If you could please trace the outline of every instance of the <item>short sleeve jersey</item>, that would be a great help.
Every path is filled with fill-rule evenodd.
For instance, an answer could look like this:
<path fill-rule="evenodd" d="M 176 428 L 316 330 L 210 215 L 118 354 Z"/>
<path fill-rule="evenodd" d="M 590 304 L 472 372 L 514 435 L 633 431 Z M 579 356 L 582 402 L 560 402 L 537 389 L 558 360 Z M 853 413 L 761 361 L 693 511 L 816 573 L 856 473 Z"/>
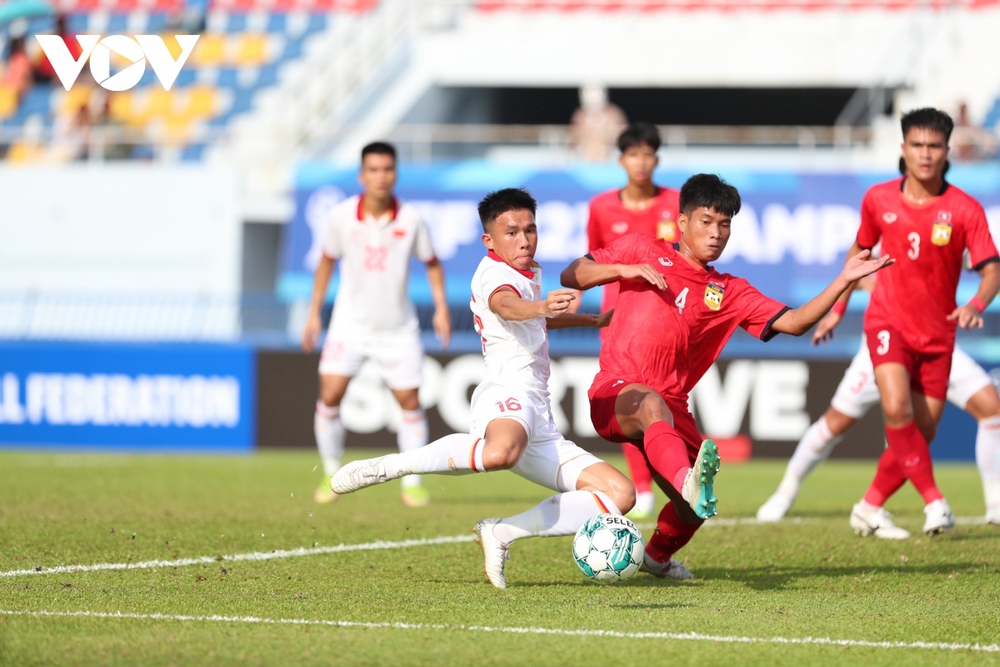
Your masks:
<path fill-rule="evenodd" d="M 409 258 L 415 257 L 424 262 L 433 262 L 435 256 L 427 227 L 415 207 L 409 204 L 396 202 L 388 215 L 377 220 L 363 212 L 361 195 L 354 195 L 333 209 L 323 250 L 324 255 L 339 262 L 340 280 L 330 327 L 340 333 L 386 332 L 419 328 L 415 309 L 408 296 Z"/>
<path fill-rule="evenodd" d="M 521 298 L 532 301 L 542 300 L 541 268 L 536 266 L 533 271 L 520 271 L 510 266 L 491 250 L 481 261 L 472 279 L 472 295 L 470 306 L 474 316 L 474 325 L 481 338 L 486 367 L 486 382 L 543 392 L 547 396 L 550 367 L 548 347 L 547 326 L 544 317 L 521 321 L 508 321 L 493 312 L 489 306 L 490 298 L 503 288 L 510 289 Z"/>
<path fill-rule="evenodd" d="M 641 211 L 628 210 L 622 202 L 619 189 L 610 190 L 594 197 L 590 202 L 588 225 L 588 252 L 610 245 L 624 236 L 636 233 L 650 234 L 671 243 L 679 241 L 679 232 L 676 221 L 679 213 L 679 191 L 671 188 L 658 187 L 650 206 Z M 601 311 L 605 312 L 615 307 L 619 291 L 618 283 L 608 283 L 603 289 Z"/>
<path fill-rule="evenodd" d="M 648 235 L 635 234 L 621 239 L 610 246 L 590 254 L 600 264 L 650 264 L 665 277 L 667 289 L 663 291 L 643 280 L 622 280 L 618 303 L 600 354 L 600 369 L 628 383 L 638 382 L 656 390 L 665 397 L 685 400 L 693 387 L 716 360 L 738 326 L 766 342 L 776 334 L 771 325 L 789 308 L 758 291 L 744 279 L 727 274 L 721 274 L 711 267 L 705 269 L 693 266 L 671 244 Z"/>
<path fill-rule="evenodd" d="M 930 354 L 949 353 L 954 346 L 956 323 L 946 320 L 956 307 L 956 293 L 963 261 L 963 252 L 968 249 L 972 267 L 977 269 L 992 261 L 997 261 L 997 251 L 989 231 L 985 214 L 978 202 L 954 186 L 948 185 L 942 194 L 919 206 L 906 199 L 902 192 L 903 178 L 873 186 L 865 195 L 861 209 L 861 223 L 856 242 L 863 248 L 872 248 L 881 240 L 881 253 L 895 258 L 895 264 L 879 272 L 878 277 L 865 318 L 866 331 L 888 326 L 896 330 L 912 351 Z"/>

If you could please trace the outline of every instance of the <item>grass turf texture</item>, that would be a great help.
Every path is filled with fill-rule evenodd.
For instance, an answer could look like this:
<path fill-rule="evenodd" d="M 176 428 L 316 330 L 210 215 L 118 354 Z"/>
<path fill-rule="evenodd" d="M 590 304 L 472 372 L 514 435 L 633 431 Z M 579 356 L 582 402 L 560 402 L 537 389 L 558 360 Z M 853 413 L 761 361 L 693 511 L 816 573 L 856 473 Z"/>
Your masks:
<path fill-rule="evenodd" d="M 749 638 L 826 638 L 857 641 L 995 644 L 1000 637 L 1000 527 L 967 524 L 934 539 L 921 536 L 922 504 L 909 486 L 889 503 L 900 524 L 920 536 L 901 542 L 856 538 L 846 524 L 851 505 L 862 495 L 875 464 L 829 462 L 808 480 L 791 517 L 800 523 L 706 526 L 679 555 L 697 576 L 689 582 L 663 581 L 642 573 L 626 583 L 606 587 L 586 580 L 572 562 L 570 537 L 517 542 L 507 567 L 508 590 L 493 590 L 482 573 L 481 551 L 473 542 L 174 567 L 0 577 L 0 611 L 99 612 L 419 624 L 425 627 L 340 627 L 184 620 L 0 615 L 0 665 L 202 664 L 206 665 L 307 664 L 620 664 L 720 664 L 998 664 L 1000 654 L 964 650 L 744 643 L 656 638 L 551 635 L 471 630 L 476 627 L 699 634 Z M 319 478 L 312 452 L 265 452 L 249 457 L 150 457 L 70 454 L 0 453 L 0 570 L 185 558 L 467 534 L 478 518 L 516 514 L 549 494 L 509 473 L 459 477 L 426 476 L 433 504 L 417 510 L 401 505 L 398 481 L 343 497 L 331 505 L 315 506 L 311 494 Z M 777 485 L 785 462 L 725 465 L 716 483 L 721 520 L 751 516 Z M 957 516 L 983 514 L 981 484 L 973 465 L 941 465 L 936 475 Z"/>

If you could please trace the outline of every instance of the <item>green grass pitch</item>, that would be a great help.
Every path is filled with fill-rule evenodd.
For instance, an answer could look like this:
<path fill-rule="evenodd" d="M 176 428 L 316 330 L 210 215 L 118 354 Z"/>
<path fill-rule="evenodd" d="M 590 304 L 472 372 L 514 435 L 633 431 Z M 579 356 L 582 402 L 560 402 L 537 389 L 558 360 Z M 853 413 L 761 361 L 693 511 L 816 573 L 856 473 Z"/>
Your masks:
<path fill-rule="evenodd" d="M 717 481 L 720 518 L 706 525 L 679 555 L 697 576 L 690 582 L 663 581 L 642 573 L 618 586 L 601 586 L 582 577 L 571 560 L 571 537 L 515 542 L 507 568 L 508 590 L 493 590 L 482 573 L 481 553 L 470 532 L 478 518 L 516 514 L 550 494 L 510 473 L 457 477 L 425 477 L 433 502 L 428 508 L 410 509 L 400 503 L 398 481 L 358 492 L 329 505 L 315 506 L 311 493 L 320 478 L 312 452 L 264 452 L 245 457 L 134 456 L 0 452 L 0 665 L 622 665 L 1000 664 L 1000 528 L 970 521 L 935 539 L 919 535 L 923 506 L 910 486 L 889 503 L 899 523 L 919 536 L 901 543 L 854 536 L 847 525 L 848 513 L 869 482 L 875 462 L 829 462 L 808 480 L 789 521 L 767 527 L 747 521 L 777 485 L 785 463 L 765 461 L 723 466 Z M 984 514 L 980 481 L 973 465 L 939 465 L 936 475 L 957 516 L 977 518 Z M 158 567 L 52 570 L 56 567 L 157 562 Z M 386 544 L 444 536 L 459 539 L 412 546 Z M 341 543 L 369 548 L 325 551 Z"/>

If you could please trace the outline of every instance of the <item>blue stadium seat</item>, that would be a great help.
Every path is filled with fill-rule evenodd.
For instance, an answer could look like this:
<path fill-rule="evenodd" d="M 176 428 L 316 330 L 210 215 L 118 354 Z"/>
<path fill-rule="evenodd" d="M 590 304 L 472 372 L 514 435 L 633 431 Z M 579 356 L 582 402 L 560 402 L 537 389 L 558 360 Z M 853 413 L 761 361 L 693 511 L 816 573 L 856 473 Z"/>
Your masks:
<path fill-rule="evenodd" d="M 271 13 L 268 17 L 266 28 L 266 32 L 281 33 L 285 32 L 287 21 L 287 14 L 282 12 L 283 13 Z"/>
<path fill-rule="evenodd" d="M 233 13 L 229 15 L 227 28 L 227 32 L 232 33 L 241 33 L 247 31 L 247 15 L 244 13 Z"/>
<path fill-rule="evenodd" d="M 108 35 L 119 34 L 128 34 L 128 14 L 120 13 L 114 13 L 110 15 L 107 26 L 103 32 Z"/>

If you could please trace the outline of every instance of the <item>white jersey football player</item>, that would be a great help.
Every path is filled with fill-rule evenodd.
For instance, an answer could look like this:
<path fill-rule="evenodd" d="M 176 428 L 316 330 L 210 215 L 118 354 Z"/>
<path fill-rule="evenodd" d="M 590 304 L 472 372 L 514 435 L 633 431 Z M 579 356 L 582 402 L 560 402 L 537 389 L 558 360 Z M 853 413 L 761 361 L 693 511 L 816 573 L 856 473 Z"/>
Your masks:
<path fill-rule="evenodd" d="M 315 274 L 308 321 L 302 337 L 302 348 L 308 352 L 315 348 L 322 328 L 320 314 L 334 266 L 340 264 L 340 283 L 319 364 L 320 388 L 313 427 L 325 475 L 315 494 L 315 500 L 323 504 L 337 498 L 330 488 L 330 479 L 340 466 L 344 448 L 345 430 L 340 417 L 340 405 L 349 383 L 366 359 L 374 361 L 401 408 L 402 417 L 397 436 L 401 452 L 420 448 L 427 443 L 427 421 L 418 401 L 423 355 L 418 319 L 407 292 L 411 256 L 425 262 L 435 306 L 433 325 L 444 349 L 448 346 L 451 328 L 442 268 L 435 256 L 426 225 L 415 208 L 394 198 L 393 191 L 397 175 L 395 149 L 389 144 L 377 142 L 363 148 L 359 180 L 365 191 L 346 200 L 332 211 L 320 261 Z M 418 475 L 402 479 L 402 499 L 408 506 L 425 506 L 430 499 Z"/>
<path fill-rule="evenodd" d="M 874 406 L 881 402 L 867 345 L 863 342 L 844 375 L 827 410 L 822 417 L 808 428 L 796 447 L 777 490 L 758 510 L 756 517 L 759 522 L 778 522 L 785 516 L 796 499 L 803 481 L 817 465 L 826 459 L 848 430 Z M 986 522 L 1000 526 L 1000 398 L 992 377 L 956 344 L 954 349 L 947 393 L 948 401 L 972 415 L 978 422 L 976 442 L 976 460 L 982 479 L 986 504 Z M 908 532 L 889 521 L 874 535 L 891 539 L 908 538 Z"/>
<path fill-rule="evenodd" d="M 564 438 L 554 424 L 548 388 L 550 367 L 547 330 L 571 326 L 606 327 L 611 314 L 589 315 L 570 313 L 567 308 L 575 297 L 573 290 L 560 289 L 541 295 L 541 269 L 533 260 L 538 238 L 534 216 L 537 203 L 525 190 L 511 188 L 488 194 L 478 206 L 484 232 L 482 239 L 488 251 L 473 276 L 471 306 L 477 331 L 481 334 L 487 375 L 473 393 L 471 434 L 450 434 L 418 450 L 349 463 L 334 475 L 331 488 L 340 495 L 405 475 L 426 473 L 465 474 L 508 470 L 559 493 L 521 514 L 501 519 L 482 519 L 474 528 L 483 549 L 487 576 L 495 587 L 506 588 L 504 570 L 509 545 L 520 538 L 573 535 L 587 519 L 601 513 L 623 514 L 635 504 L 635 486 L 618 470 Z"/>

